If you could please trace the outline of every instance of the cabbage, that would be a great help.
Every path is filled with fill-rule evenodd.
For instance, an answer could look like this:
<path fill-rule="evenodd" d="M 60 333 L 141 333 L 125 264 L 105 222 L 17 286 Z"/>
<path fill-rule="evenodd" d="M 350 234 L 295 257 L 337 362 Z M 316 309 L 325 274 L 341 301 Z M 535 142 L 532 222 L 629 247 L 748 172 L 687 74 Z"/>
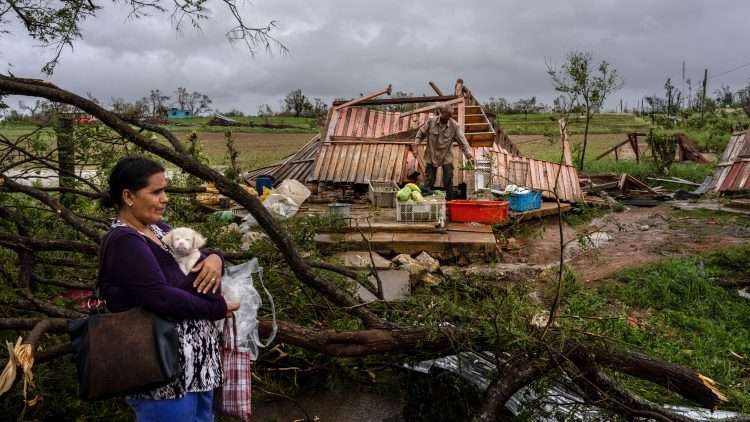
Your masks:
<path fill-rule="evenodd" d="M 407 186 L 406 186 L 397 192 L 397 199 L 402 202 L 408 201 L 412 192 L 411 193 L 411 189 Z"/>

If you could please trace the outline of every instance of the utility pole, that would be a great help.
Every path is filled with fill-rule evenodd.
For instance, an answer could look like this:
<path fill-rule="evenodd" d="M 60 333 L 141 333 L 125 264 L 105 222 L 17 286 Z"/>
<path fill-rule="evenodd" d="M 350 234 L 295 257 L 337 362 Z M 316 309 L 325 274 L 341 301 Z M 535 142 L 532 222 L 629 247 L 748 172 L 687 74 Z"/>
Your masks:
<path fill-rule="evenodd" d="M 708 69 L 706 68 L 704 72 L 704 77 L 702 85 L 703 90 L 702 94 L 701 109 L 701 118 L 700 116 L 701 125 L 703 125 L 704 119 L 704 115 L 706 99 L 707 87 L 707 83 Z"/>

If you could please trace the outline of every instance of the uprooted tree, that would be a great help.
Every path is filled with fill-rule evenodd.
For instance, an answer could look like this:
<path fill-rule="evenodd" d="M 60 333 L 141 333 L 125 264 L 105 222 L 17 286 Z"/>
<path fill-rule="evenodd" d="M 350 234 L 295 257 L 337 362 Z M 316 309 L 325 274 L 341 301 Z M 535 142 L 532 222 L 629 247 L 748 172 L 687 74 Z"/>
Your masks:
<path fill-rule="evenodd" d="M 517 324 L 525 315 L 502 314 L 500 302 L 483 311 L 477 310 L 476 325 L 453 326 L 439 315 L 427 315 L 381 301 L 365 304 L 333 278 L 341 274 L 378 290 L 359 275 L 333 265 L 304 259 L 290 236 L 259 201 L 238 184 L 191 155 L 178 137 L 164 128 L 118 115 L 90 100 L 44 81 L 0 75 L 0 95 L 22 95 L 54 102 L 95 116 L 106 128 L 98 129 L 93 156 L 79 157 L 79 167 L 112 155 L 113 151 L 147 153 L 166 161 L 189 175 L 214 184 L 221 193 L 243 206 L 258 222 L 283 259 L 278 271 L 288 271 L 296 282 L 284 287 L 290 291 L 301 288 L 317 305 L 309 313 L 322 317 L 313 324 L 304 324 L 292 316 L 280 322 L 277 342 L 342 359 L 375 355 L 437 355 L 467 350 L 490 350 L 497 356 L 510 356 L 500 366 L 487 393 L 478 420 L 498 420 L 507 401 L 519 389 L 537 380 L 569 377 L 586 403 L 624 416 L 679 421 L 691 420 L 636 395 L 617 382 L 614 373 L 653 383 L 703 407 L 712 408 L 727 400 L 710 378 L 690 369 L 637 353 L 606 340 L 584 336 L 571 336 L 559 330 L 552 321 L 539 328 L 527 321 L 523 337 L 504 327 Z M 29 345 L 36 365 L 63 356 L 71 351 L 63 335 L 66 319 L 83 317 L 80 311 L 48 301 L 46 286 L 92 289 L 92 280 L 76 281 L 53 279 L 40 270 L 45 267 L 66 266 L 91 267 L 106 225 L 88 203 L 100 196 L 102 187 L 76 174 L 65 174 L 77 183 L 58 187 L 42 187 L 21 183 L 30 169 L 45 168 L 63 174 L 56 148 L 34 150 L 33 134 L 13 140 L 0 135 L 0 199 L 0 250 L 10 258 L 0 268 L 0 281 L 14 293 L 2 303 L 10 309 L 0 320 L 0 330 L 28 331 L 22 342 Z M 346 315 L 348 330 L 337 329 L 327 324 L 326 316 L 335 310 Z M 200 192 L 201 188 L 172 188 L 174 194 Z M 270 331 L 270 321 L 260 320 L 261 335 Z M 45 227 L 35 226 L 33 219 L 46 215 Z M 242 254 L 226 251 L 229 258 Z"/>

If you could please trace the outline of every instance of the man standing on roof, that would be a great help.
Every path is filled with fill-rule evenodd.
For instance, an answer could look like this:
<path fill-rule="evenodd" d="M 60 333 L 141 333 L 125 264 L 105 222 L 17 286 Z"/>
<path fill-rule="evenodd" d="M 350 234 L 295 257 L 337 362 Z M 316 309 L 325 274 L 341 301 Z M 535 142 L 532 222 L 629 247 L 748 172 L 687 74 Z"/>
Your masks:
<path fill-rule="evenodd" d="M 462 129 L 452 117 L 452 105 L 442 104 L 439 108 L 439 116 L 430 118 L 417 132 L 415 142 L 417 146 L 426 139 L 425 162 L 426 180 L 422 187 L 429 191 L 433 189 L 438 167 L 442 167 L 443 172 L 442 177 L 447 200 L 453 200 L 453 160 L 452 145 L 455 140 L 469 161 L 474 159 Z"/>

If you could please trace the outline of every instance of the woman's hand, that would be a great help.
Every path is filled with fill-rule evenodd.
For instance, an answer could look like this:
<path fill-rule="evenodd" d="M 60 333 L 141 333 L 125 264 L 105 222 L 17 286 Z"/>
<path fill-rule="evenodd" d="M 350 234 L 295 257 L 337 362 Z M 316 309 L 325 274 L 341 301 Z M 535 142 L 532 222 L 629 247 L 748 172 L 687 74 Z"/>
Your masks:
<path fill-rule="evenodd" d="M 217 254 L 212 254 L 200 262 L 193 268 L 191 272 L 199 272 L 193 285 L 199 293 L 206 293 L 210 291 L 215 294 L 220 288 L 222 265 L 222 260 Z"/>
<path fill-rule="evenodd" d="M 231 303 L 227 302 L 227 310 L 226 317 L 229 318 L 233 317 L 234 310 L 235 311 L 236 311 L 240 308 L 240 304 L 238 303 Z"/>

